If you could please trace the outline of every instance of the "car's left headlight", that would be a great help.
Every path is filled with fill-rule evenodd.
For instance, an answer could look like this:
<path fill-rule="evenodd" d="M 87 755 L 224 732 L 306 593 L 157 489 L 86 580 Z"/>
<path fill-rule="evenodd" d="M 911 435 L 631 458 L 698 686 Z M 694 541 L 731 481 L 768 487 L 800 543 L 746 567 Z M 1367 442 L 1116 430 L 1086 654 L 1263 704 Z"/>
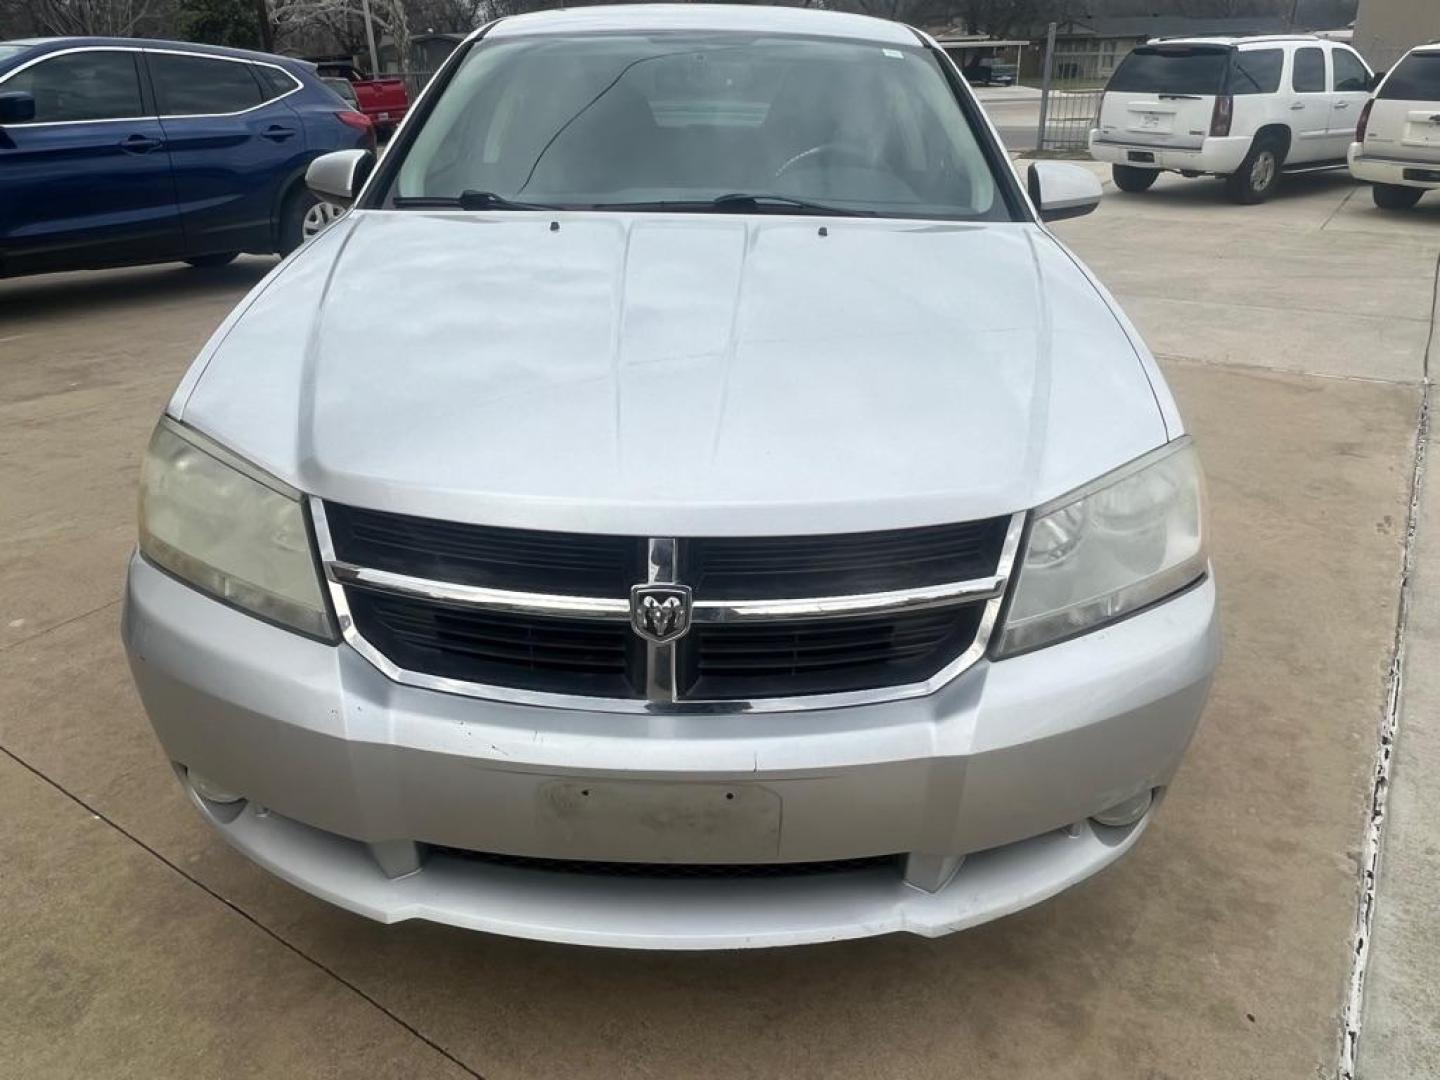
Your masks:
<path fill-rule="evenodd" d="M 140 488 L 139 547 L 146 558 L 196 588 L 257 616 L 330 642 L 335 638 L 332 620 L 323 593 L 300 493 L 166 417 L 156 428 L 145 459 Z"/>
<path fill-rule="evenodd" d="M 994 655 L 1001 657 L 1031 650 L 1093 629 L 1134 612 L 1191 585 L 1208 571 L 1204 479 L 1193 447 L 1185 437 L 1035 511 L 1017 562 L 1016 579 Z"/>

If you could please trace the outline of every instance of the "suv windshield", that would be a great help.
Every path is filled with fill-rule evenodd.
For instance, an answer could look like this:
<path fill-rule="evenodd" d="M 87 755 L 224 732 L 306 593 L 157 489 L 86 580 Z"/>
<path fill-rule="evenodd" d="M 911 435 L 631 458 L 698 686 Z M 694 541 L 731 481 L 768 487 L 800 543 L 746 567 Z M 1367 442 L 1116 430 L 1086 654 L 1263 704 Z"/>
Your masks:
<path fill-rule="evenodd" d="M 1225 82 L 1231 51 L 1228 47 L 1182 46 L 1141 46 L 1131 51 L 1117 68 L 1106 90 L 1111 91 L 1195 95 L 1215 95 L 1220 93 Z"/>
<path fill-rule="evenodd" d="M 719 33 L 558 35 L 483 41 L 466 56 L 390 172 L 380 206 L 442 205 L 447 199 L 474 208 L 541 207 L 815 213 L 1009 220 L 1012 216 L 974 129 L 934 57 L 923 48 L 790 36 Z"/>
<path fill-rule="evenodd" d="M 1377 96 L 1386 100 L 1440 101 L 1440 53 L 1412 53 L 1401 62 L 1385 82 Z"/>

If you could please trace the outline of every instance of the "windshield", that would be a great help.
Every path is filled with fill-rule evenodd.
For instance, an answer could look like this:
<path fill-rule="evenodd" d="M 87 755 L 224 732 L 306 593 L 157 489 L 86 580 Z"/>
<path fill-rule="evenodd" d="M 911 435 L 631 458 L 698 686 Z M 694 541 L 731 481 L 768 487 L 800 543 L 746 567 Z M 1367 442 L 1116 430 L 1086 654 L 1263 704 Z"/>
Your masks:
<path fill-rule="evenodd" d="M 1440 53 L 1412 53 L 1401 62 L 1385 82 L 1377 96 L 1385 100 L 1440 101 Z"/>
<path fill-rule="evenodd" d="M 767 202 L 726 200 L 712 208 L 1010 220 L 986 155 L 939 65 L 925 49 L 813 38 L 687 32 L 638 35 L 550 35 L 482 42 L 466 56 L 393 170 L 381 206 L 421 205 L 476 192 L 516 205 L 572 208 L 705 209 L 724 195 L 748 195 Z"/>
<path fill-rule="evenodd" d="M 1220 93 L 1225 80 L 1230 54 L 1229 48 L 1173 46 L 1141 46 L 1129 53 L 1113 74 L 1106 91 L 1135 92 L 1161 94 L 1215 95 Z"/>

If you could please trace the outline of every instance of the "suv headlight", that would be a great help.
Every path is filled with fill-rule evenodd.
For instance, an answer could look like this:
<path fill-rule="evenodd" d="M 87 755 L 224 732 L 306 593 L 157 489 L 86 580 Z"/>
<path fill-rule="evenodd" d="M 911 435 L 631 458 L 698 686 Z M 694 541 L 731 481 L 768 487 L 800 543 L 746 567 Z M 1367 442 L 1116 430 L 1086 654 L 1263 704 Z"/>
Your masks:
<path fill-rule="evenodd" d="M 146 454 L 140 487 L 139 548 L 148 559 L 196 588 L 255 615 L 327 641 L 334 641 L 333 626 L 321 585 L 300 493 L 166 417 L 157 426 Z"/>
<path fill-rule="evenodd" d="M 1037 648 L 1094 629 L 1181 590 L 1205 574 L 1208 566 L 1204 480 L 1193 445 L 1185 437 L 1037 510 L 1032 517 L 996 655 L 1002 657 Z"/>

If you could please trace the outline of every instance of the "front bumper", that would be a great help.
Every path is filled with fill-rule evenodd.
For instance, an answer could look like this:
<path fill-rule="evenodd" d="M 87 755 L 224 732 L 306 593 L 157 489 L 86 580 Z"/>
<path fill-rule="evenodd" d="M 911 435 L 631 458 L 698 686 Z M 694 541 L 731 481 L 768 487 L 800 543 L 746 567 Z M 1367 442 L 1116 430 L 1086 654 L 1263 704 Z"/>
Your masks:
<path fill-rule="evenodd" d="M 1251 140 L 1243 137 L 1206 137 L 1201 147 L 1192 149 L 1168 148 L 1152 145 L 1130 143 L 1102 138 L 1098 130 L 1093 130 L 1090 139 L 1090 154 L 1097 161 L 1127 165 L 1139 168 L 1221 175 L 1228 175 L 1237 171 L 1251 148 Z M 1144 160 L 1136 160 L 1137 153 Z"/>
<path fill-rule="evenodd" d="M 123 630 L 137 687 L 169 758 L 249 800 L 239 811 L 190 796 L 230 843 L 298 887 L 383 922 L 420 918 L 533 938 L 631 947 L 726 948 L 832 940 L 903 930 L 934 936 L 1019 910 L 1095 872 L 1129 849 L 1149 819 L 1123 830 L 1090 825 L 1088 816 L 1170 780 L 1197 724 L 1217 656 L 1214 588 L 1209 579 L 1170 601 L 1101 631 L 1025 656 L 976 666 L 929 697 L 826 711 L 732 715 L 602 714 L 475 700 L 393 683 L 346 645 L 328 646 L 288 633 L 204 597 L 138 558 L 131 562 Z M 969 856 L 947 885 L 926 893 L 884 869 L 727 880 L 614 877 L 484 862 L 436 852 L 408 877 L 386 877 L 367 846 L 397 841 L 530 858 L 658 863 L 783 864 L 897 854 Z"/>
<path fill-rule="evenodd" d="M 1440 176 L 1440 165 L 1435 162 L 1408 161 L 1363 155 L 1363 145 L 1357 142 L 1350 145 L 1347 157 L 1349 170 L 1355 179 L 1372 183 L 1416 188 L 1424 190 L 1440 190 L 1440 180 L 1415 179 L 1406 174 L 1418 171 Z"/>

